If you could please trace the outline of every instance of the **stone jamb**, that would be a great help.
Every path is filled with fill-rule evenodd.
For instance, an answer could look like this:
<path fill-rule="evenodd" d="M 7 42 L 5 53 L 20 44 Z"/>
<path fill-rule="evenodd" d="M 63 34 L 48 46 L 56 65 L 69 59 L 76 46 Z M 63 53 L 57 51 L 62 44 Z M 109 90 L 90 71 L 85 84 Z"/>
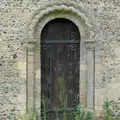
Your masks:
<path fill-rule="evenodd" d="M 95 41 L 86 41 L 85 44 L 87 51 L 87 69 L 88 67 L 87 72 L 87 107 L 90 109 L 94 110 L 95 106 Z"/>
<path fill-rule="evenodd" d="M 35 69 L 35 42 L 28 42 L 26 45 L 26 111 L 30 112 L 29 111 L 30 109 L 34 109 L 35 105 L 35 98 L 34 100 L 35 96 L 35 71 L 34 73 Z"/>

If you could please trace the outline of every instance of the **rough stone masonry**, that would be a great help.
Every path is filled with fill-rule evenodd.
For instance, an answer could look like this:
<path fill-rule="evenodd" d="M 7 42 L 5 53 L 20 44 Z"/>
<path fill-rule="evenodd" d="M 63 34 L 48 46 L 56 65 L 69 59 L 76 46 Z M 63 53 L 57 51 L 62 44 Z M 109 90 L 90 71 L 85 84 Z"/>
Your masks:
<path fill-rule="evenodd" d="M 38 27 L 33 25 L 41 21 L 42 15 L 44 19 L 44 17 L 49 16 L 55 16 L 54 13 L 48 11 L 60 10 L 60 14 L 64 14 L 65 11 L 68 16 L 74 11 L 72 10 L 76 11 L 82 19 L 84 19 L 86 23 L 89 27 L 87 29 L 89 33 L 85 32 L 86 39 L 94 40 L 95 42 L 95 85 L 94 83 L 95 89 L 95 95 L 94 93 L 95 100 L 94 102 L 96 111 L 101 111 L 103 103 L 105 99 L 112 99 L 118 101 L 120 97 L 120 54 L 120 0 L 0 0 L 0 120 L 7 120 L 7 118 L 10 114 L 14 114 L 20 111 L 24 111 L 25 109 L 27 97 L 26 96 L 26 73 L 27 75 L 26 66 L 26 49 L 27 43 L 37 41 L 29 36 L 33 36 L 31 34 L 35 34 L 36 37 L 37 35 L 36 31 Z M 81 68 L 83 75 L 82 73 L 83 82 L 86 78 L 86 74 L 85 74 L 88 69 L 87 64 L 86 50 L 83 50 L 83 56 Z M 71 13 L 66 11 L 69 7 Z M 56 16 L 59 16 L 59 13 L 55 12 Z M 38 79 L 40 74 L 35 74 L 38 75 Z M 38 91 L 39 89 L 35 90 Z"/>

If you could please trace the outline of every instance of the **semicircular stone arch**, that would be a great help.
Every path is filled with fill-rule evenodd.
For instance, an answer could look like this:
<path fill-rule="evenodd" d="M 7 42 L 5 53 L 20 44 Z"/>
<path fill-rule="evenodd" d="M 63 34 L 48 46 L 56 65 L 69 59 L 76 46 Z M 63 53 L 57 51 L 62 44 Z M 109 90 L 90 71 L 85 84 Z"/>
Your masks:
<path fill-rule="evenodd" d="M 88 18 L 85 15 L 85 14 L 81 12 L 77 9 L 72 6 L 59 5 L 61 6 L 56 6 L 52 8 L 50 7 L 49 9 L 49 7 L 40 11 L 39 9 L 35 12 L 30 20 L 30 21 L 27 28 L 28 29 L 27 31 L 28 39 L 30 42 L 33 41 L 38 42 L 40 38 L 39 33 L 41 33 L 42 30 L 46 23 L 47 23 L 52 20 L 56 18 L 65 18 L 71 20 L 75 25 L 76 23 L 76 25 L 81 33 L 81 37 L 84 41 L 89 39 L 90 33 L 89 29 L 91 26 L 92 25 L 88 22 Z"/>

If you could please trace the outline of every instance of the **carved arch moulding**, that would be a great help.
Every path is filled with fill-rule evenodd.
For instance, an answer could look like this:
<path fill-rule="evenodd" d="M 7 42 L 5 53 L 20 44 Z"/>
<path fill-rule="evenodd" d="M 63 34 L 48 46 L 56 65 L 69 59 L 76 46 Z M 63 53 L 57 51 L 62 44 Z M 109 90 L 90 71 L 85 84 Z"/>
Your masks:
<path fill-rule="evenodd" d="M 41 31 L 45 25 L 47 23 L 51 20 L 57 18 L 65 18 L 70 20 L 73 21 L 74 25 L 75 23 L 77 27 L 78 25 L 79 30 L 81 34 L 82 39 L 88 39 L 90 38 L 86 38 L 84 37 L 89 37 L 90 35 L 90 30 L 92 26 L 88 19 L 85 14 L 79 11 L 80 10 L 72 6 L 61 5 L 61 6 L 54 5 L 43 9 L 39 9 L 34 12 L 30 20 L 29 20 L 27 33 L 29 41 L 39 41 L 38 35 L 37 37 L 36 34 L 40 34 Z"/>
<path fill-rule="evenodd" d="M 26 84 L 26 94 L 27 102 L 26 100 L 27 109 L 32 106 L 32 108 L 37 108 L 39 109 L 41 105 L 41 81 L 40 83 L 41 75 L 41 70 L 40 54 L 40 43 L 41 37 L 40 39 L 41 32 L 45 25 L 50 21 L 57 18 L 65 18 L 71 20 L 78 28 L 80 32 L 81 40 L 80 49 L 80 54 L 82 54 L 83 48 L 85 46 L 90 46 L 93 47 L 94 41 L 91 42 L 90 38 L 91 34 L 90 36 L 91 31 L 90 30 L 92 26 L 88 21 L 88 19 L 85 15 L 85 14 L 81 12 L 77 9 L 72 6 L 70 6 L 62 5 L 58 6 L 57 5 L 53 7 L 49 7 L 41 10 L 39 9 L 36 11 L 35 12 L 31 18 L 30 23 L 28 23 L 27 38 L 29 42 L 27 43 L 26 52 L 26 71 L 27 75 Z M 88 54 L 87 60 L 87 73 L 86 73 L 88 77 L 84 82 L 84 83 L 81 80 L 83 78 L 80 78 L 80 94 L 80 100 L 86 98 L 86 103 L 89 108 L 93 109 L 93 95 L 91 92 L 93 92 L 94 87 L 92 83 L 94 82 L 94 53 L 93 49 L 88 49 L 86 48 L 84 48 L 88 50 L 85 51 L 88 51 L 87 56 Z M 84 85 L 87 86 L 91 86 L 91 87 L 84 88 L 82 87 L 81 86 L 83 86 L 82 84 L 91 84 L 89 85 Z M 81 95 L 82 90 L 83 91 L 90 91 L 83 94 Z M 82 74 L 81 67 L 80 68 L 80 74 Z M 80 60 L 80 62 L 80 67 L 82 64 Z M 88 58 L 89 56 L 90 58 L 89 60 Z M 92 61 L 92 65 L 90 65 L 91 63 Z M 79 56 L 83 57 L 82 56 L 82 55 Z M 91 71 L 92 68 L 92 73 Z M 92 94 L 92 97 L 89 96 L 91 96 Z M 92 46 L 91 44 L 92 42 Z"/>

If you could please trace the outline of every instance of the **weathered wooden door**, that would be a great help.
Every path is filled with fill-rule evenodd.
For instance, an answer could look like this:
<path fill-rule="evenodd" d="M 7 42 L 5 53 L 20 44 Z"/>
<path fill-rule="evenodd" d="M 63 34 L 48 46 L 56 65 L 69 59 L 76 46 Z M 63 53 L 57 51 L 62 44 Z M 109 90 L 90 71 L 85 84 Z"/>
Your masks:
<path fill-rule="evenodd" d="M 77 28 L 74 23 L 66 19 L 57 19 L 50 21 L 44 28 L 41 35 L 41 91 L 42 99 L 41 97 L 42 103 L 42 110 L 44 105 L 45 108 L 47 113 L 47 119 L 50 120 L 55 120 L 56 115 L 55 114 L 55 109 L 59 109 L 61 113 L 58 113 L 59 119 L 62 120 L 62 114 L 61 114 L 64 110 L 66 108 L 73 108 L 78 104 L 79 100 L 79 83 L 80 73 L 79 69 L 80 57 L 80 34 Z"/>

